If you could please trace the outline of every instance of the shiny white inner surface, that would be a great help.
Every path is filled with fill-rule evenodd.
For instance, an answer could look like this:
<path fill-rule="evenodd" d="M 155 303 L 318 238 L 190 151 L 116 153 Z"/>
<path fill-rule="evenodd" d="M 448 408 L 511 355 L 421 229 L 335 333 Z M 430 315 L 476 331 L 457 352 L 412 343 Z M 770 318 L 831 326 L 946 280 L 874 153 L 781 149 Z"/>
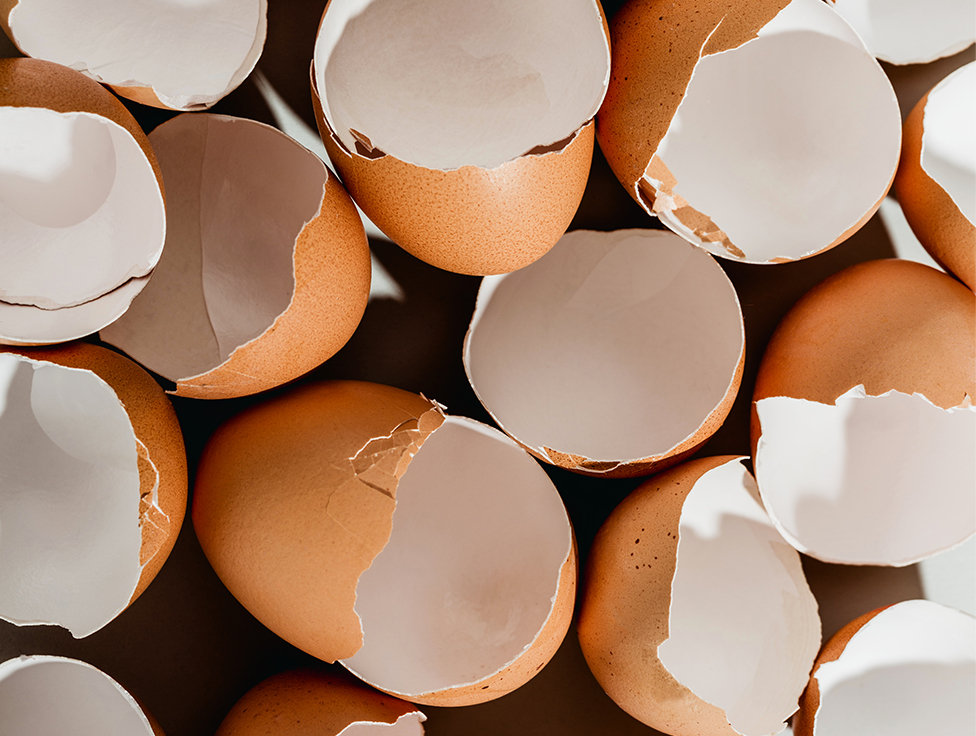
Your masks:
<path fill-rule="evenodd" d="M 423 724 L 424 716 L 418 713 L 410 713 L 402 716 L 393 724 L 369 722 L 354 723 L 339 732 L 338 736 L 422 736 L 424 732 Z"/>

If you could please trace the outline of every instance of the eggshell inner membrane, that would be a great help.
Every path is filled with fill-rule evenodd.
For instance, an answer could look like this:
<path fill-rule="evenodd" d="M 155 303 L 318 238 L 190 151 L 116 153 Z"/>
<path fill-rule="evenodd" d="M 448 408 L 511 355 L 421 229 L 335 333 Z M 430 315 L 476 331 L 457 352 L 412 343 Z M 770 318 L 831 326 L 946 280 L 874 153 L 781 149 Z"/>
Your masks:
<path fill-rule="evenodd" d="M 734 49 L 703 57 L 698 63 L 677 112 L 655 154 L 668 170 L 662 174 L 653 158 L 643 176 L 658 192 L 652 207 L 667 226 L 717 255 L 753 262 L 798 259 L 829 247 L 877 206 L 887 191 L 897 167 L 901 133 L 899 108 L 887 78 L 848 26 L 820 0 L 795 0 L 758 32 L 758 37 Z"/>
<path fill-rule="evenodd" d="M 762 507 L 754 479 L 736 460 L 708 471 L 696 482 L 681 508 L 675 575 L 672 580 L 667 639 L 657 649 L 661 661 L 674 678 L 705 701 L 723 709 L 734 731 L 750 736 L 778 733 L 796 708 L 820 645 L 820 624 L 816 602 L 807 586 L 798 554 L 783 541 Z"/>
<path fill-rule="evenodd" d="M 969 0 L 934 0 L 923 4 L 910 0 L 831 0 L 834 7 L 857 31 L 873 55 L 893 64 L 924 63 L 959 52 L 976 40 L 976 6 Z"/>
<path fill-rule="evenodd" d="M 163 201 L 153 169 L 136 140 L 121 125 L 101 116 L 82 112 L 62 113 L 35 107 L 0 107 L 0 230 L 5 234 L 0 243 L 0 301 L 17 305 L 30 305 L 50 310 L 88 302 L 119 287 L 131 278 L 148 275 L 161 255 L 165 231 Z"/>
<path fill-rule="evenodd" d="M 17 46 L 30 56 L 73 67 L 100 82 L 121 87 L 150 87 L 166 107 L 187 110 L 210 106 L 242 82 L 260 57 L 266 33 L 266 0 L 56 0 L 19 0 L 10 14 L 8 23 Z"/>
<path fill-rule="evenodd" d="M 131 695 L 109 677 L 92 666 L 79 661 L 55 657 L 38 657 L 12 659 L 0 664 L 0 706 L 5 732 L 13 734 L 72 734 L 76 736 L 103 736 L 117 734 L 153 736 L 154 732 L 147 718 Z"/>
<path fill-rule="evenodd" d="M 325 15 L 315 49 L 315 73 L 326 119 L 348 151 L 357 151 L 357 143 L 425 168 L 451 170 L 467 165 L 491 169 L 541 146 L 550 146 L 569 138 L 582 124 L 594 116 L 602 100 L 609 74 L 609 50 L 598 5 L 590 0 L 553 0 L 530 3 L 506 0 L 332 0 Z"/>
<path fill-rule="evenodd" d="M 402 716 L 393 724 L 377 723 L 353 723 L 339 733 L 339 736 L 423 736 L 424 730 L 422 723 L 422 717 L 415 713 Z"/>
<path fill-rule="evenodd" d="M 385 548 L 358 581 L 356 607 L 363 629 L 364 646 L 343 664 L 367 682 L 394 694 L 418 695 L 480 681 L 506 667 L 532 644 L 550 616 L 562 567 L 571 551 L 571 534 L 567 514 L 547 475 L 531 457 L 498 431 L 467 419 L 447 416 L 417 452 L 398 484 L 392 534 Z"/>
<path fill-rule="evenodd" d="M 0 355 L 0 467 L 4 468 L 0 491 L 0 519 L 4 523 L 0 543 L 0 617 L 17 624 L 56 623 L 68 628 L 75 637 L 83 637 L 101 628 L 126 607 L 137 586 L 141 572 L 140 487 L 136 438 L 128 416 L 112 388 L 92 373 L 4 354 Z"/>
<path fill-rule="evenodd" d="M 328 173 L 323 163 L 305 149 L 268 126 L 226 117 L 203 114 L 181 116 L 155 129 L 150 137 L 162 168 L 171 214 L 166 249 L 150 283 L 124 316 L 99 334 L 152 370 L 173 381 L 200 375 L 224 363 L 236 348 L 262 335 L 290 305 L 295 290 L 294 249 L 297 237 L 307 223 L 319 214 Z"/>
<path fill-rule="evenodd" d="M 926 173 L 940 185 L 971 224 L 976 224 L 976 63 L 970 63 L 950 75 L 930 92 L 924 113 L 921 164 Z"/>
<path fill-rule="evenodd" d="M 800 551 L 828 562 L 885 565 L 908 565 L 961 543 L 976 531 L 976 468 L 972 460 L 976 439 L 976 408 L 970 404 L 949 409 L 940 408 L 921 395 L 893 391 L 877 396 L 868 395 L 860 385 L 839 397 L 833 405 L 785 397 L 763 398 L 756 405 L 762 430 L 756 450 L 757 480 L 768 512 L 785 538 Z"/>
<path fill-rule="evenodd" d="M 929 601 L 913 600 L 894 605 L 880 612 L 856 632 L 838 659 L 822 664 L 815 673 L 820 693 L 820 706 L 815 716 L 814 735 L 825 736 L 856 733 L 866 736 L 914 736 L 918 734 L 967 734 L 976 732 L 976 712 L 973 707 L 973 694 L 976 690 L 976 620 L 961 612 Z"/>
<path fill-rule="evenodd" d="M 744 349 L 741 311 L 733 288 L 715 259 L 669 232 L 628 230 L 611 233 L 569 232 L 540 260 L 510 275 L 485 277 L 465 346 L 465 365 L 473 388 L 501 427 L 545 458 L 552 450 L 593 459 L 623 461 L 663 455 L 693 435 L 728 394 Z"/>

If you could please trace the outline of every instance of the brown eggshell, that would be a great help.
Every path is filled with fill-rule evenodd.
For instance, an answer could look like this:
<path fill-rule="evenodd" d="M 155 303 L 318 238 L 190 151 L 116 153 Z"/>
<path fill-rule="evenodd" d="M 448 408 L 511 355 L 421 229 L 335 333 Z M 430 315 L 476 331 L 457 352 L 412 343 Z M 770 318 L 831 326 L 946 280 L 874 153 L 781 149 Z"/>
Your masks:
<path fill-rule="evenodd" d="M 399 722 L 412 720 L 416 723 L 415 734 L 423 734 L 424 715 L 411 704 L 377 692 L 341 672 L 305 668 L 281 673 L 261 682 L 245 694 L 223 720 L 215 736 L 337 736 L 352 724 L 392 725 Z"/>

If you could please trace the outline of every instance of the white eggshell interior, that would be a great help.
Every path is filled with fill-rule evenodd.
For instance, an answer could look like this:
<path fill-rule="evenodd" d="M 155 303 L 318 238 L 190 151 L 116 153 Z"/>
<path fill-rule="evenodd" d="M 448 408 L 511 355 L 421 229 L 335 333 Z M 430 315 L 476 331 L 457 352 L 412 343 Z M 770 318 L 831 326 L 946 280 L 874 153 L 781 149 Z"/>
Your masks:
<path fill-rule="evenodd" d="M 762 431 L 756 450 L 756 475 L 766 508 L 783 535 L 796 549 L 827 562 L 905 566 L 960 544 L 976 531 L 976 465 L 973 461 L 973 449 L 976 445 L 976 407 L 969 404 L 944 411 L 920 395 L 891 391 L 879 396 L 868 396 L 860 385 L 839 397 L 833 405 L 785 397 L 764 398 L 756 404 Z"/>
<path fill-rule="evenodd" d="M 130 132 L 107 118 L 87 113 L 61 113 L 37 107 L 0 107 L 0 262 L 0 301 L 52 310 L 85 303 L 113 290 L 131 279 L 147 275 L 159 259 L 165 235 L 165 217 L 162 195 L 149 160 Z"/>
<path fill-rule="evenodd" d="M 668 231 L 625 230 L 608 233 L 577 231 L 566 234 L 549 253 L 531 265 L 508 275 L 485 277 L 465 344 L 464 361 L 470 382 L 483 404 L 506 432 L 544 455 L 547 448 L 603 461 L 643 459 L 663 454 L 693 435 L 728 393 L 744 347 L 741 311 L 733 287 L 714 259 Z"/>
<path fill-rule="evenodd" d="M 976 224 L 976 62 L 971 62 L 952 73 L 936 86 L 929 94 L 924 113 L 921 161 L 922 169 L 947 192 L 961 212 L 971 224 Z M 976 8 L 971 2 L 969 8 Z"/>
<path fill-rule="evenodd" d="M 735 49 L 703 57 L 696 66 L 683 99 L 656 153 L 677 181 L 674 192 L 723 231 L 738 253 L 718 243 L 704 242 L 672 211 L 679 204 L 654 205 L 665 225 L 717 255 L 753 262 L 800 258 L 825 249 L 875 207 L 887 192 L 898 164 L 902 119 L 892 87 L 875 59 L 868 54 L 852 29 L 821 0 L 794 0 L 749 42 Z"/>
<path fill-rule="evenodd" d="M 191 110 L 210 106 L 243 81 L 261 56 L 266 32 L 266 0 L 55 0 L 18 0 L 8 19 L 16 43 L 27 55 L 73 67 L 100 82 L 118 86 L 152 87 L 163 104 L 175 109 Z"/>
<path fill-rule="evenodd" d="M 101 332 L 100 336 L 155 372 L 174 381 L 196 376 L 222 365 L 236 348 L 262 335 L 289 306 L 295 291 L 294 247 L 303 226 L 319 215 L 328 171 L 318 158 L 276 129 L 252 121 L 208 114 L 185 114 L 155 129 L 150 137 L 163 171 L 170 213 L 166 248 L 151 282 L 122 318 Z"/>
<path fill-rule="evenodd" d="M 469 165 L 492 169 L 533 149 L 562 142 L 594 115 L 601 104 L 609 76 L 609 49 L 598 4 L 590 0 L 546 0 L 528 3 L 510 0 L 333 0 L 325 14 L 315 49 L 315 73 L 327 121 L 348 150 L 355 151 L 357 138 L 371 147 L 422 167 L 447 170 Z"/>
<path fill-rule="evenodd" d="M 870 51 L 878 58 L 894 64 L 924 63 L 959 52 L 976 41 L 976 5 L 970 0 L 930 0 L 924 3 L 909 0 L 831 0 L 834 7 L 857 31 Z"/>
<path fill-rule="evenodd" d="M 423 736 L 424 728 L 422 724 L 425 718 L 418 712 L 403 715 L 393 724 L 370 722 L 359 722 L 351 724 L 341 731 L 337 736 Z"/>
<path fill-rule="evenodd" d="M 91 372 L 31 360 L 12 354 L 0 354 L 0 519 L 3 525 L 0 543 L 0 617 L 17 624 L 59 624 L 81 638 L 104 626 L 126 607 L 135 590 L 141 573 L 140 486 L 136 439 L 128 416 L 113 389 Z"/>
<path fill-rule="evenodd" d="M 474 683 L 502 670 L 532 645 L 549 617 L 557 592 L 561 569 L 571 551 L 571 528 L 559 495 L 538 463 L 502 433 L 472 420 L 449 416 L 426 440 L 398 484 L 392 534 L 387 546 L 358 581 L 356 609 L 365 635 L 362 649 L 343 663 L 358 676 L 381 689 L 408 696 Z"/>
<path fill-rule="evenodd" d="M 153 736 L 154 732 L 147 718 L 131 695 L 112 679 L 92 666 L 80 661 L 50 656 L 23 656 L 0 663 L 0 711 L 4 733 L 24 735 L 70 734 L 74 736 L 106 736 L 115 734 L 129 736 Z"/>
<path fill-rule="evenodd" d="M 754 479 L 736 458 L 709 471 L 699 478 L 684 502 L 680 516 L 676 568 L 672 582 L 668 638 L 657 649 L 661 661 L 675 679 L 705 701 L 724 710 L 732 729 L 747 736 L 763 736 L 783 731 L 786 719 L 796 710 L 820 645 L 820 622 L 816 602 L 807 585 L 798 554 L 781 538 L 762 507 Z"/>
<path fill-rule="evenodd" d="M 976 684 L 976 619 L 962 612 L 925 600 L 910 600 L 882 610 L 855 634 L 837 660 L 824 663 L 815 674 L 820 694 L 820 706 L 815 717 L 814 736 L 839 736 L 849 734 L 864 736 L 916 736 L 920 734 L 976 734 L 976 709 L 972 706 Z"/>

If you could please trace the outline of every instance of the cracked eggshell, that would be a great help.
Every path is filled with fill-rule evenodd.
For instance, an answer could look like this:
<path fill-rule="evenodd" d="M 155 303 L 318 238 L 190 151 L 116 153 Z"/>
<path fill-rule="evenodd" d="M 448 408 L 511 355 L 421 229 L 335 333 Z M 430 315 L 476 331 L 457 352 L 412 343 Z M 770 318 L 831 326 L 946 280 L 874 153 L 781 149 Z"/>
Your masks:
<path fill-rule="evenodd" d="M 4 535 L 0 543 L 0 557 L 5 561 L 0 576 L 0 617 L 19 625 L 53 623 L 67 627 L 75 637 L 87 636 L 110 622 L 145 590 L 169 555 L 181 527 L 187 500 L 187 465 L 180 425 L 167 397 L 151 377 L 131 361 L 107 349 L 83 342 L 55 348 L 0 348 L 0 368 L 4 376 L 0 405 L 0 429 L 8 456 L 1 465 L 9 475 L 1 482 L 0 514 L 4 520 Z"/>
<path fill-rule="evenodd" d="M 849 25 L 821 0 L 762 0 L 745 5 L 727 0 L 679 1 L 665 6 L 652 0 L 631 0 L 612 18 L 613 69 L 609 88 L 597 119 L 599 143 L 614 173 L 634 199 L 679 235 L 719 256 L 752 263 L 791 261 L 817 254 L 845 240 L 872 216 L 889 190 L 898 162 L 901 126 L 897 100 L 885 74 Z"/>
<path fill-rule="evenodd" d="M 195 488 L 192 517 L 202 548 L 224 584 L 251 613 L 275 633 L 306 652 L 330 662 L 338 660 L 367 683 L 403 699 L 435 705 L 466 705 L 496 698 L 528 681 L 552 657 L 569 628 L 576 586 L 576 552 L 568 517 L 557 492 L 540 466 L 504 434 L 469 419 L 446 416 L 435 402 L 394 388 L 358 382 L 332 382 L 305 386 L 240 414 L 218 430 L 203 452 Z"/>
<path fill-rule="evenodd" d="M 425 716 L 412 704 L 380 693 L 341 673 L 306 668 L 278 674 L 261 682 L 242 697 L 225 718 L 216 732 L 216 736 L 332 736 L 360 734 L 394 734 L 398 736 L 423 736 Z"/>
<path fill-rule="evenodd" d="M 589 554 L 578 621 L 580 644 L 589 667 L 608 695 L 624 710 L 647 725 L 676 736 L 761 735 L 779 733 L 797 706 L 820 644 L 820 624 L 816 602 L 807 585 L 798 554 L 781 539 L 762 508 L 754 481 L 736 456 L 695 459 L 647 480 L 618 506 L 599 530 Z"/>
<path fill-rule="evenodd" d="M 112 89 L 120 95 L 145 105 L 181 111 L 207 109 L 240 85 L 256 65 L 263 49 L 266 33 L 267 0 L 210 0 L 203 2 L 144 3 L 113 0 L 0 0 L 0 26 L 25 55 L 69 66 Z"/>
<path fill-rule="evenodd" d="M 918 102 L 905 122 L 901 160 L 895 184 L 899 202 L 915 235 L 933 258 L 972 290 L 976 289 L 976 160 L 976 63 L 969 63 L 946 77 Z"/>
<path fill-rule="evenodd" d="M 162 252 L 166 228 L 162 176 L 147 137 L 122 104 L 109 91 L 71 69 L 45 61 L 21 58 L 0 60 L 0 229 L 5 234 L 0 249 L 0 343 L 25 345 L 64 342 L 93 333 L 118 317 L 145 285 Z"/>
<path fill-rule="evenodd" d="M 354 205 L 336 178 L 316 156 L 273 127 L 249 120 L 202 113 L 181 115 L 156 128 L 150 137 L 158 154 L 169 193 L 169 233 L 166 249 L 151 282 L 122 318 L 101 332 L 99 336 L 155 372 L 177 383 L 175 395 L 197 398 L 227 398 L 256 393 L 295 379 L 333 356 L 354 333 L 366 308 L 370 283 L 370 254 L 363 225 Z"/>
<path fill-rule="evenodd" d="M 766 508 L 784 536 L 801 551 L 828 562 L 883 565 L 907 565 L 963 542 L 974 533 L 976 470 L 976 409 L 970 401 L 976 393 L 976 296 L 958 281 L 935 269 L 911 261 L 883 260 L 857 264 L 831 277 L 803 297 L 783 319 L 766 348 L 756 382 L 752 422 L 753 454 L 757 479 Z"/>
<path fill-rule="evenodd" d="M 967 734 L 976 732 L 976 715 L 973 708 L 973 693 L 976 689 L 976 619 L 962 612 L 927 600 L 909 600 L 864 614 L 839 630 L 822 649 L 793 724 L 794 736 L 830 736 L 852 733 L 883 733 L 887 736 L 912 736 L 923 733 Z"/>
<path fill-rule="evenodd" d="M 567 234 L 540 260 L 512 274 L 484 278 L 464 346 L 464 366 L 473 389 L 500 427 L 540 460 L 582 473 L 598 476 L 631 477 L 660 471 L 686 458 L 715 432 L 728 414 L 741 382 L 745 345 L 742 314 L 734 288 L 713 257 L 669 232 L 650 230 L 624 230 L 607 233 L 578 230 Z"/>
<path fill-rule="evenodd" d="M 354 200 L 391 240 L 427 263 L 452 272 L 481 275 L 511 272 L 539 258 L 565 233 L 582 199 L 592 156 L 595 114 L 605 94 L 610 64 L 608 34 L 602 8 L 597 0 L 568 0 L 487 6 L 482 3 L 331 0 L 322 18 L 312 68 L 312 96 L 321 135 L 331 159 Z M 395 44 L 386 28 L 399 28 Z"/>

